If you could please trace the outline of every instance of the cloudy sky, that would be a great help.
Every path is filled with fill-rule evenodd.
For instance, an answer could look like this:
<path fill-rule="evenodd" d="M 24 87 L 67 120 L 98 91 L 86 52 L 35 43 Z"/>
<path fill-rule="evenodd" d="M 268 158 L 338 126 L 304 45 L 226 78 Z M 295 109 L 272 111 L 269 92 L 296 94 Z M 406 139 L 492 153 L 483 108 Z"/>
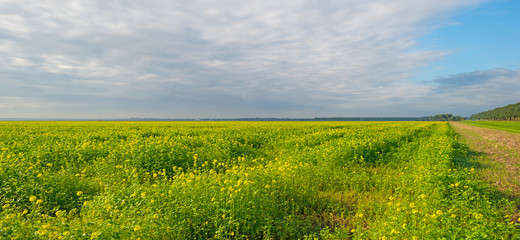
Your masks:
<path fill-rule="evenodd" d="M 419 116 L 447 113 L 466 116 L 486 110 L 520 101 L 520 1 L 510 0 L 420 0 L 287 0 L 222 0 L 218 1 L 196 0 L 0 0 L 0 118 L 115 118 L 138 117 L 193 118 L 199 117 L 222 118 L 244 117 Z"/>

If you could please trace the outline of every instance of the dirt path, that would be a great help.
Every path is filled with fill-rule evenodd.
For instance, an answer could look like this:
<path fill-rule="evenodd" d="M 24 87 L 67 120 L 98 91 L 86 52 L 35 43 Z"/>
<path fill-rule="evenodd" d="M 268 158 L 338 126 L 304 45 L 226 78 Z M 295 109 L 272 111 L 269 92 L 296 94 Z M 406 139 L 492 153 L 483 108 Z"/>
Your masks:
<path fill-rule="evenodd" d="M 461 135 L 461 139 L 474 153 L 474 158 L 480 166 L 479 171 L 484 178 L 496 186 L 499 190 L 516 199 L 520 199 L 520 134 L 497 130 L 472 126 L 461 123 L 451 122 L 450 124 L 457 133 Z"/>

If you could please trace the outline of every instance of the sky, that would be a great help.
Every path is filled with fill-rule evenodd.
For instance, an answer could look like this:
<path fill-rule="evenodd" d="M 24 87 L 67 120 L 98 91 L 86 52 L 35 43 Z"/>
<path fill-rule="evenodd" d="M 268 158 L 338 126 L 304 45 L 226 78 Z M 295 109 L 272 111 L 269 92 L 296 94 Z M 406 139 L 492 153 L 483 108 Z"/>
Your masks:
<path fill-rule="evenodd" d="M 0 118 L 216 118 L 271 117 L 293 118 L 308 117 L 366 117 L 401 116 L 416 117 L 447 113 L 466 116 L 520 101 L 520 1 L 510 0 L 441 0 L 287 0 L 219 0 L 67 0 L 0 0 Z"/>

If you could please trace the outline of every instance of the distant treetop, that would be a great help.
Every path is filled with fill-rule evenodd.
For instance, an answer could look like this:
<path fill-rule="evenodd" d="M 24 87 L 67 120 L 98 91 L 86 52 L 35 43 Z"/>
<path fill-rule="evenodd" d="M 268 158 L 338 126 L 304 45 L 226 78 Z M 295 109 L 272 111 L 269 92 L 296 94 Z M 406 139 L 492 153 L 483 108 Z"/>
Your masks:
<path fill-rule="evenodd" d="M 507 106 L 495 108 L 495 109 L 475 114 L 470 117 L 471 120 L 495 120 L 516 121 L 520 121 L 520 101 L 519 103 L 507 105 Z"/>
<path fill-rule="evenodd" d="M 464 118 L 460 116 L 453 116 L 453 114 L 436 114 L 438 115 L 428 117 L 428 120 L 431 121 L 460 121 L 464 120 Z"/>

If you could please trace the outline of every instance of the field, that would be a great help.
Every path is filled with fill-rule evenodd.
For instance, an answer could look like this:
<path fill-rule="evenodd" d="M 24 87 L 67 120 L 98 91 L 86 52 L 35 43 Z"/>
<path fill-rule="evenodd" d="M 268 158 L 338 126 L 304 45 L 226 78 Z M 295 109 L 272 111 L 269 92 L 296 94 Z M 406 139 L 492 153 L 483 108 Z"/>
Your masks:
<path fill-rule="evenodd" d="M 464 123 L 470 125 L 474 126 L 483 127 L 494 129 L 507 131 L 511 132 L 520 133 L 520 122 L 508 121 L 464 121 Z"/>
<path fill-rule="evenodd" d="M 457 141 L 457 136 L 447 123 L 435 122 L 0 122 L 0 239 L 307 239 L 481 239 L 520 238 L 517 220 L 512 218 L 516 205 L 475 174 L 479 170 L 468 166 L 468 149 Z"/>
<path fill-rule="evenodd" d="M 520 134 L 495 129 L 478 127 L 466 124 L 453 122 L 449 124 L 460 134 L 460 140 L 466 144 L 473 153 L 473 163 L 480 165 L 478 173 L 484 179 L 501 191 L 509 198 L 517 201 L 518 210 L 515 216 L 518 222 L 520 215 Z"/>

